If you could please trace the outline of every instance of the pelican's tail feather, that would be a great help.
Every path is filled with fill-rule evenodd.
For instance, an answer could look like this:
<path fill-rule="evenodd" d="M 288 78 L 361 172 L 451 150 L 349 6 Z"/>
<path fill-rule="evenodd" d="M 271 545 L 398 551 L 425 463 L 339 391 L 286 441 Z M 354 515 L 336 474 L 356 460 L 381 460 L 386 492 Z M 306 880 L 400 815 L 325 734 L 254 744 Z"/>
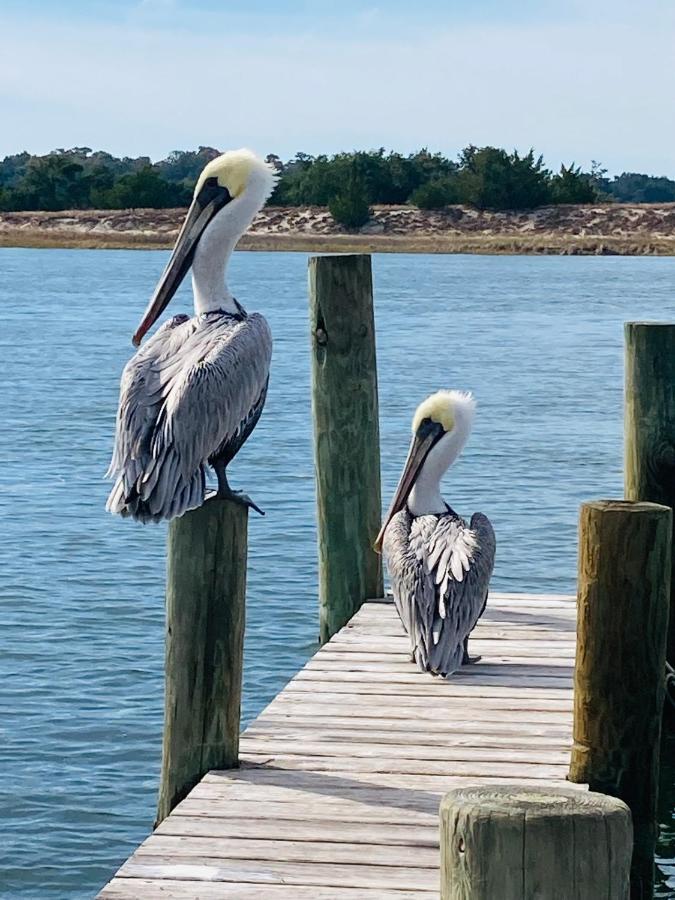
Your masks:
<path fill-rule="evenodd" d="M 190 510 L 201 506 L 204 502 L 206 486 L 204 466 L 199 466 L 192 476 L 185 479 L 176 464 L 175 456 L 169 455 L 161 464 L 157 464 L 150 472 L 140 476 L 130 483 L 124 471 L 118 475 L 107 501 L 106 508 L 111 513 L 132 518 L 145 524 L 154 523 L 175 518 Z"/>

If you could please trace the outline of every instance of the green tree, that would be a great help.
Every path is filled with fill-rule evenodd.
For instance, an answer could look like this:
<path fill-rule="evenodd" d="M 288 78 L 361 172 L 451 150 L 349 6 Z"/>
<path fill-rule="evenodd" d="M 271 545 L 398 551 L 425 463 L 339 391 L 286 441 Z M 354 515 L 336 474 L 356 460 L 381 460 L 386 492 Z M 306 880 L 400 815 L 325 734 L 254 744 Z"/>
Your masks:
<path fill-rule="evenodd" d="M 561 165 L 560 172 L 551 179 L 551 195 L 553 204 L 583 204 L 596 202 L 600 197 L 591 179 L 591 175 L 583 172 L 572 163 L 569 167 Z"/>
<path fill-rule="evenodd" d="M 174 183 L 180 183 L 192 190 L 204 166 L 210 161 L 220 155 L 220 151 L 212 147 L 200 146 L 197 151 L 172 151 L 166 159 L 159 162 L 154 166 L 155 171 L 165 180 Z"/>
<path fill-rule="evenodd" d="M 544 166 L 542 157 L 535 158 L 533 149 L 522 158 L 516 151 L 510 154 L 502 149 L 488 146 L 481 148 L 469 146 L 460 155 L 460 164 L 457 177 L 460 200 L 481 209 L 523 209 L 534 208 L 551 202 L 550 173 Z"/>
<path fill-rule="evenodd" d="M 410 196 L 410 202 L 419 208 L 430 210 L 443 208 L 449 205 L 461 202 L 461 196 L 457 178 L 452 177 L 438 178 L 420 185 Z"/>
<path fill-rule="evenodd" d="M 675 181 L 666 177 L 658 177 L 637 173 L 625 172 L 611 180 L 605 179 L 602 184 L 603 189 L 608 193 L 611 198 L 620 202 L 649 203 L 675 202 Z"/>
<path fill-rule="evenodd" d="M 328 204 L 329 210 L 335 221 L 351 229 L 356 229 L 366 224 L 370 218 L 371 213 L 366 197 L 367 187 L 358 170 L 358 166 L 354 164 L 342 189 L 330 199 Z"/>
<path fill-rule="evenodd" d="M 25 175 L 17 187 L 17 192 L 23 199 L 25 209 L 60 210 L 70 208 L 80 208 L 88 206 L 88 182 L 83 176 L 84 168 L 79 162 L 75 162 L 65 154 L 52 153 L 46 156 L 32 158 L 27 166 Z"/>
<path fill-rule="evenodd" d="M 102 192 L 101 199 L 104 208 L 124 209 L 131 208 L 171 208 L 187 205 L 191 197 L 190 190 L 179 184 L 173 184 L 166 181 L 148 165 L 140 171 L 134 174 L 122 176 L 109 190 Z"/>

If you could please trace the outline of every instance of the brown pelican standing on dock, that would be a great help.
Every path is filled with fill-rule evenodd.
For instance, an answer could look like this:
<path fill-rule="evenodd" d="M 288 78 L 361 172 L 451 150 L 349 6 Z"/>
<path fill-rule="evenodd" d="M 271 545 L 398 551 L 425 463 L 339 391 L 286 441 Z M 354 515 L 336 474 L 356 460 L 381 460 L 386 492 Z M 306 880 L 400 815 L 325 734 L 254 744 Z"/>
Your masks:
<path fill-rule="evenodd" d="M 376 551 L 382 549 L 391 579 L 395 604 L 403 625 L 410 638 L 412 656 L 421 670 L 444 676 L 451 674 L 461 665 L 472 661 L 468 655 L 468 638 L 485 607 L 495 554 L 495 535 L 491 524 L 484 514 L 474 513 L 469 525 L 442 499 L 439 480 L 460 454 L 469 436 L 476 405 L 471 395 L 457 391 L 440 391 L 425 400 L 417 409 L 413 421 L 413 438 L 405 465 L 391 505 L 375 544 Z"/>
<path fill-rule="evenodd" d="M 192 270 L 195 316 L 178 315 L 163 324 L 128 362 L 122 375 L 114 452 L 108 473 L 115 480 L 106 509 L 147 523 L 173 518 L 202 504 L 206 495 L 205 475 L 207 464 L 214 468 L 218 481 L 218 494 L 259 509 L 246 495 L 230 490 L 225 469 L 257 425 L 267 393 L 272 344 L 269 326 L 261 314 L 248 314 L 226 288 L 225 269 L 235 245 L 273 190 L 275 179 L 274 170 L 248 150 L 230 151 L 208 163 L 195 186 L 194 196 L 170 258 L 132 341 L 136 347 L 166 308 L 188 271 Z"/>

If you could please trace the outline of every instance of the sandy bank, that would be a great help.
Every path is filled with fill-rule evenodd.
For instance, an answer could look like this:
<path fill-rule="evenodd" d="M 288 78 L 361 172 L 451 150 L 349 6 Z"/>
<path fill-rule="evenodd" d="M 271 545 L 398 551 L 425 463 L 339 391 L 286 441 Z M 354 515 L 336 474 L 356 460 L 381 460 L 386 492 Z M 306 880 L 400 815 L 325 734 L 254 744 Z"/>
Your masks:
<path fill-rule="evenodd" d="M 425 211 L 405 206 L 374 207 L 371 221 L 357 232 L 351 232 L 336 224 L 328 211 L 322 208 L 265 208 L 241 242 L 240 249 L 258 250 L 486 253 L 675 255 L 675 204 L 602 204 L 594 206 L 556 206 L 525 212 L 482 212 L 458 205 L 443 211 Z M 172 246 L 185 210 L 140 210 L 0 213 L 0 246 L 161 249 Z"/>

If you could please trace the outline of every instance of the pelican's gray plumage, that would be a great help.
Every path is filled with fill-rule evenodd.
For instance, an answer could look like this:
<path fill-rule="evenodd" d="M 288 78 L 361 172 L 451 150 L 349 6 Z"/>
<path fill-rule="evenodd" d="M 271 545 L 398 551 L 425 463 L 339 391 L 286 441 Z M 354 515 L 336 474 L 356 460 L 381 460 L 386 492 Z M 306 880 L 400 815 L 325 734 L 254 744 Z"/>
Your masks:
<path fill-rule="evenodd" d="M 206 466 L 215 468 L 220 494 L 254 506 L 248 497 L 230 491 L 225 469 L 257 424 L 266 398 L 272 347 L 272 336 L 267 322 L 260 314 L 248 314 L 226 289 L 224 276 L 227 260 L 236 242 L 269 195 L 275 180 L 270 168 L 245 150 L 222 155 L 208 164 L 197 185 L 193 201 L 171 257 L 134 339 L 137 345 L 167 305 L 190 266 L 192 270 L 196 314 L 173 316 L 130 359 L 122 374 L 114 451 L 108 474 L 116 480 L 106 505 L 110 511 L 148 523 L 172 518 L 204 503 Z"/>
<path fill-rule="evenodd" d="M 470 431 L 475 405 L 470 395 L 454 391 L 442 391 L 427 399 L 417 410 L 413 424 L 413 440 L 402 476 L 376 544 L 383 552 L 391 579 L 395 605 L 410 640 L 411 653 L 420 670 L 446 676 L 469 660 L 467 650 L 468 638 L 485 607 L 490 579 L 493 571 L 496 543 L 492 525 L 483 513 L 474 513 L 469 524 L 448 506 L 440 495 L 440 478 L 462 450 Z"/>

